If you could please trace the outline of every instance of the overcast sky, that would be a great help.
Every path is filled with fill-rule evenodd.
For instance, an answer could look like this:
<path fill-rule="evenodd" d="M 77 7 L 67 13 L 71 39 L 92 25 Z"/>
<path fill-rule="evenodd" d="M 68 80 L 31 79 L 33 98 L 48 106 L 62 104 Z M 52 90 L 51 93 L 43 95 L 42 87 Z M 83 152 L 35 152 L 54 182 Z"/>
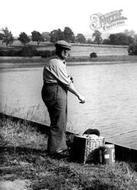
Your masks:
<path fill-rule="evenodd" d="M 9 0 L 0 0 L 0 4 L 1 8 L 0 13 L 0 29 L 4 27 L 8 27 L 8 28 L 13 34 L 15 36 L 19 35 L 20 32 L 26 32 L 29 36 L 34 29 L 40 32 L 45 32 L 45 31 L 49 32 L 53 30 L 59 28 L 63 30 L 65 26 L 70 27 L 73 31 L 75 35 L 78 33 L 82 33 L 85 35 L 89 35 L 93 33 L 89 26 L 91 23 L 90 19 L 90 15 L 97 13 L 105 14 L 113 11 L 121 9 L 123 10 L 122 15 L 127 17 L 126 25 L 115 28 L 104 33 L 110 33 L 122 31 L 126 29 L 135 30 L 137 34 L 137 22 L 136 20 L 137 16 L 136 5 L 135 0 L 66 0 Z"/>

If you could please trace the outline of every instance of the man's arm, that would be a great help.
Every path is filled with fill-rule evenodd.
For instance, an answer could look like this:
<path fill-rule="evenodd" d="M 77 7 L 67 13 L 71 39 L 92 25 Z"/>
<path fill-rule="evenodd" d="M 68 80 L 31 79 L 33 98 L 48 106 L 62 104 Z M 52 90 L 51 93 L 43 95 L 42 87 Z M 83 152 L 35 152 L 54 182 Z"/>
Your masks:
<path fill-rule="evenodd" d="M 66 88 L 80 100 L 80 103 L 85 103 L 85 99 L 76 89 L 71 79 L 68 75 L 67 73 L 66 66 L 61 64 L 60 63 L 58 60 L 54 59 L 55 60 L 51 60 L 49 66 L 48 68 L 47 66 L 47 70 L 53 74 L 55 78 L 61 82 Z"/>
<path fill-rule="evenodd" d="M 68 90 L 77 97 L 80 101 L 80 103 L 85 103 L 85 99 L 84 96 L 81 95 L 76 89 L 73 83 L 70 83 L 69 87 L 68 85 Z"/>

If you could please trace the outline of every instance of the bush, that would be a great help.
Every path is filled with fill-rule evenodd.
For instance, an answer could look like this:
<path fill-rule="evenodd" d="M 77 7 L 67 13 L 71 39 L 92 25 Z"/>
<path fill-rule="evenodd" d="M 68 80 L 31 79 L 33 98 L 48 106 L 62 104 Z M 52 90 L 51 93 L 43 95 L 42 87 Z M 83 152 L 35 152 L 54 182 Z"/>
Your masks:
<path fill-rule="evenodd" d="M 47 58 L 52 56 L 55 55 L 55 51 L 48 50 L 44 50 L 38 51 L 35 46 L 29 45 L 26 46 L 18 48 L 1 48 L 0 51 L 0 56 L 20 56 L 27 57 L 40 56 L 44 58 Z"/>
<path fill-rule="evenodd" d="M 28 57 L 37 56 L 38 53 L 35 47 L 33 46 L 23 46 L 25 47 L 17 48 L 10 48 L 0 49 L 0 56 L 25 56 L 23 57 L 27 56 Z"/>
<path fill-rule="evenodd" d="M 39 55 L 38 54 L 37 49 L 33 46 L 29 46 L 31 45 L 27 46 L 24 46 L 19 53 L 19 56 L 30 57 Z"/>
<path fill-rule="evenodd" d="M 0 50 L 0 56 L 7 56 L 7 51 L 5 51 L 1 49 Z"/>
<path fill-rule="evenodd" d="M 90 54 L 90 58 L 96 58 L 97 56 L 98 55 L 94 52 L 93 52 L 91 53 Z"/>
<path fill-rule="evenodd" d="M 50 57 L 54 55 L 55 55 L 55 51 L 47 50 L 43 51 L 38 51 L 38 55 L 44 58 Z"/>
<path fill-rule="evenodd" d="M 129 44 L 128 51 L 128 55 L 137 55 L 137 44 L 131 44 L 130 46 Z"/>
<path fill-rule="evenodd" d="M 16 49 L 0 49 L 0 56 L 18 56 L 20 52 L 19 48 L 18 50 Z"/>
<path fill-rule="evenodd" d="M 18 55 L 20 51 L 21 50 L 16 50 L 12 49 L 7 52 L 8 56 L 18 56 Z"/>

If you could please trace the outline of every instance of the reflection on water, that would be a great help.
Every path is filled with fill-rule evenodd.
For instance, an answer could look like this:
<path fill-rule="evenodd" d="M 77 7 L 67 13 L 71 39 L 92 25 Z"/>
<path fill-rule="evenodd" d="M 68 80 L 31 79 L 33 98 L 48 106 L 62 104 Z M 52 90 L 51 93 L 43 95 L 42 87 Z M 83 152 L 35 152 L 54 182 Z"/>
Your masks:
<path fill-rule="evenodd" d="M 91 127 L 99 129 L 103 135 L 109 139 L 112 136 L 117 136 L 121 133 L 136 129 L 137 121 L 137 64 L 118 64 L 114 65 L 103 65 L 93 66 L 89 65 L 83 66 L 74 66 L 68 67 L 69 72 L 73 75 L 75 83 L 78 89 L 86 98 L 86 104 L 79 104 L 77 98 L 69 93 L 69 100 L 68 129 L 73 131 L 82 133 L 86 129 Z M 15 115 L 39 121 L 45 122 L 45 124 L 49 124 L 49 120 L 47 111 L 41 99 L 42 75 L 42 68 L 30 68 L 28 69 L 18 69 L 10 70 L 6 72 L 0 72 L 0 100 L 1 110 Z"/>

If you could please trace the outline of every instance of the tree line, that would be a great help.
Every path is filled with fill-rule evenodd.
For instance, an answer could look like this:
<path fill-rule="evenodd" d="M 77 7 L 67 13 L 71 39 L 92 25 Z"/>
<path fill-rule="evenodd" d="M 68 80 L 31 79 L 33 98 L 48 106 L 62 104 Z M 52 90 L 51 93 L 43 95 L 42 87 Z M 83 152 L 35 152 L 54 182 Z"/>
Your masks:
<path fill-rule="evenodd" d="M 31 32 L 31 36 L 28 36 L 25 32 L 21 32 L 18 37 L 17 39 L 24 45 L 28 44 L 31 41 L 37 42 L 37 45 L 41 44 L 39 43 L 45 41 L 54 43 L 58 40 L 64 40 L 71 43 L 79 43 L 98 44 L 103 44 L 122 45 L 131 45 L 129 44 L 137 43 L 137 35 L 133 30 L 129 31 L 130 30 L 125 30 L 124 32 L 118 33 L 110 34 L 108 38 L 104 39 L 102 38 L 102 34 L 100 31 L 96 30 L 92 33 L 92 37 L 87 39 L 86 38 L 82 33 L 78 33 L 75 37 L 75 35 L 71 28 L 67 27 L 65 27 L 63 31 L 61 29 L 57 29 L 53 30 L 50 32 L 44 32 L 40 33 L 39 31 L 33 31 Z M 2 40 L 2 43 L 7 45 L 8 46 L 12 45 L 15 39 L 15 38 L 12 33 L 7 27 L 3 28 L 2 27 L 0 34 L 0 40 Z"/>

